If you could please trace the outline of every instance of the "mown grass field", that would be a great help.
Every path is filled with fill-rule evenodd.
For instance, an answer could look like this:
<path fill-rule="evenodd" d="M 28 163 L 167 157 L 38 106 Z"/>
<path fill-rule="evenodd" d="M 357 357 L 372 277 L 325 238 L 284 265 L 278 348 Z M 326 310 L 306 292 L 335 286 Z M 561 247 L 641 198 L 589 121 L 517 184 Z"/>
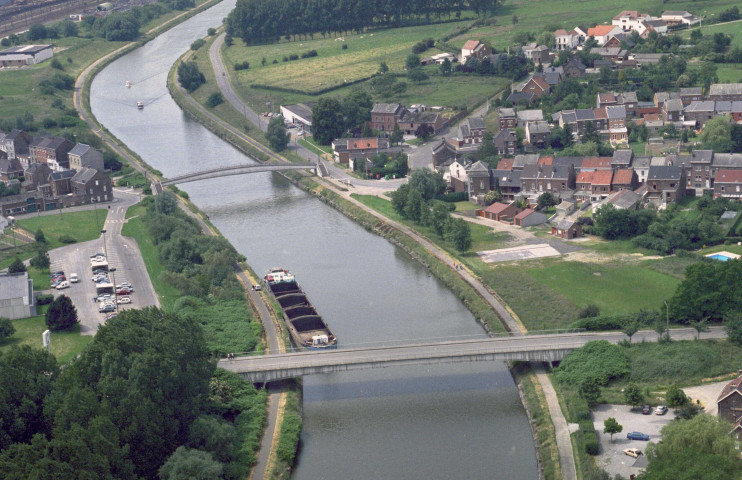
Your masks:
<path fill-rule="evenodd" d="M 15 334 L 0 344 L 0 351 L 4 351 L 15 345 L 29 345 L 34 348 L 42 349 L 42 334 L 47 328 L 45 321 L 44 313 L 47 307 L 38 307 L 39 315 L 32 317 L 12 321 L 16 330 Z M 78 326 L 68 331 L 52 332 L 51 337 L 52 338 L 50 350 L 60 364 L 67 363 L 77 356 L 94 337 L 80 335 L 80 330 Z"/>
<path fill-rule="evenodd" d="M 647 269 L 640 265 L 623 265 L 599 264 L 564 261 L 557 261 L 543 267 L 526 269 L 526 273 L 537 281 L 567 298 L 571 302 L 579 307 L 583 307 L 589 303 L 597 304 L 603 314 L 627 314 L 635 312 L 641 308 L 658 309 L 664 299 L 671 297 L 680 281 L 676 278 L 654 270 Z"/>
<path fill-rule="evenodd" d="M 108 212 L 104 206 L 98 209 L 74 212 L 66 212 L 62 211 L 62 215 L 57 214 L 41 216 L 30 216 L 17 220 L 17 224 L 33 235 L 38 229 L 42 230 L 46 239 L 49 249 L 57 248 L 66 244 L 59 240 L 64 236 L 72 238 L 78 242 L 82 242 L 98 238 L 105 222 Z"/>
<path fill-rule="evenodd" d="M 520 32 L 526 32 L 538 34 L 546 30 L 552 31 L 558 28 L 570 29 L 578 25 L 586 28 L 605 23 L 609 24 L 614 16 L 624 10 L 636 10 L 658 16 L 665 10 L 686 10 L 692 13 L 710 15 L 739 4 L 736 0 L 674 1 L 670 4 L 659 0 L 627 0 L 620 3 L 598 0 L 555 1 L 548 0 L 507 0 L 494 17 L 494 24 L 475 28 L 465 34 L 452 39 L 450 43 L 460 48 L 470 38 L 489 42 L 495 48 L 502 49 L 514 44 L 513 37 Z M 513 23 L 513 16 L 517 17 L 517 23 Z"/>

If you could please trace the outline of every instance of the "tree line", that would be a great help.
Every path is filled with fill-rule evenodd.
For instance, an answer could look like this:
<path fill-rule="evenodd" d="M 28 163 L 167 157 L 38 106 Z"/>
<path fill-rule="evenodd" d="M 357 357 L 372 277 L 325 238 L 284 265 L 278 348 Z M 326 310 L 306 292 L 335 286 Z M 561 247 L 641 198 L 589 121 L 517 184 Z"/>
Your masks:
<path fill-rule="evenodd" d="M 313 37 L 314 33 L 324 36 L 333 33 L 362 31 L 366 28 L 378 26 L 397 26 L 407 23 L 429 23 L 435 18 L 454 15 L 458 18 L 463 10 L 472 10 L 478 15 L 493 14 L 502 0 L 412 0 L 405 2 L 390 0 L 284 0 L 279 2 L 267 0 L 238 0 L 234 10 L 229 14 L 225 21 L 227 34 L 241 38 L 247 44 L 275 42 L 279 40 L 283 34 L 287 39 L 296 35 Z"/>

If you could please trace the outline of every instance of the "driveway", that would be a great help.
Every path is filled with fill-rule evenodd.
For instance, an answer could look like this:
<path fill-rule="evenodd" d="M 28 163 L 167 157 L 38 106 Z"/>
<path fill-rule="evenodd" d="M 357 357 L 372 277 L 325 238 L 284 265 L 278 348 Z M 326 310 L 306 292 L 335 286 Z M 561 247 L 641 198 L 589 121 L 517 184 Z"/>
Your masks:
<path fill-rule="evenodd" d="M 704 408 L 705 412 L 716 416 L 718 412 L 716 401 L 724 386 L 729 383 L 729 380 L 719 382 L 711 383 L 693 387 L 682 388 L 683 390 L 690 399 L 694 402 L 699 401 Z"/>
<path fill-rule="evenodd" d="M 623 453 L 624 448 L 637 448 L 645 452 L 648 441 L 630 440 L 626 438 L 627 433 L 637 431 L 649 435 L 651 442 L 657 443 L 660 439 L 660 430 L 674 418 L 674 412 L 671 408 L 663 417 L 653 414 L 644 416 L 640 410 L 631 410 L 629 406 L 623 405 L 601 405 L 593 411 L 594 423 L 599 439 L 601 449 L 600 454 L 596 459 L 597 466 L 607 471 L 611 477 L 619 474 L 628 479 L 631 474 L 638 474 L 646 464 L 646 459 L 643 455 L 636 459 Z M 604 421 L 610 417 L 615 418 L 618 423 L 623 426 L 623 432 L 613 435 L 613 442 L 611 442 L 610 435 L 603 433 Z"/>
<path fill-rule="evenodd" d="M 132 238 L 121 236 L 122 225 L 126 222 L 125 216 L 127 209 L 139 201 L 139 195 L 116 190 L 117 201 L 99 208 L 109 207 L 108 216 L 102 228 L 106 233 L 97 239 L 58 248 L 50 251 L 51 271 L 63 270 L 68 276 L 72 273 L 77 273 L 80 281 L 67 289 L 53 292 L 57 294 L 64 294 L 70 297 L 77 309 L 83 335 L 95 335 L 100 324 L 105 323 L 105 316 L 98 312 L 97 305 L 92 299 L 96 295 L 95 284 L 91 281 L 92 273 L 89 256 L 100 252 L 107 253 L 109 268 L 117 269 L 110 276 L 118 284 L 125 282 L 131 283 L 135 292 L 130 296 L 132 303 L 119 308 L 140 308 L 159 304 L 137 244 Z"/>

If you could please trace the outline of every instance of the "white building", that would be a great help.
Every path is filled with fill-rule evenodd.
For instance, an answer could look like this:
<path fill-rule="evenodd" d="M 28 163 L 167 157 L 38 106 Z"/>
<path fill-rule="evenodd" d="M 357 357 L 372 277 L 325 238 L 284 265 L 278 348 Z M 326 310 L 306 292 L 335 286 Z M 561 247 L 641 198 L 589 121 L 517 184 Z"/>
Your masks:
<path fill-rule="evenodd" d="M 20 66 L 37 64 L 43 61 L 53 57 L 53 49 L 51 45 L 22 45 L 9 48 L 0 52 L 0 66 Z"/>
<path fill-rule="evenodd" d="M 22 318 L 26 318 L 36 314 L 33 292 L 33 281 L 28 276 L 27 271 L 19 274 L 14 274 L 0 275 L 0 317 L 8 318 L 12 320 Z"/>

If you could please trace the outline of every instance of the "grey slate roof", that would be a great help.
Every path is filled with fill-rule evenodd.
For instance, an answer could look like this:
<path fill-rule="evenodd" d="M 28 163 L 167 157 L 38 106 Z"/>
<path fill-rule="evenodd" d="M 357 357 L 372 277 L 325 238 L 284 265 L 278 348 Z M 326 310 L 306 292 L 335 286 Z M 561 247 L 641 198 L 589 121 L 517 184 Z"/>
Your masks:
<path fill-rule="evenodd" d="M 678 166 L 650 166 L 647 178 L 647 180 L 680 180 L 681 176 L 681 168 Z"/>
<path fill-rule="evenodd" d="M 376 103 L 372 109 L 370 113 L 389 114 L 393 114 L 402 106 L 398 103 Z"/>
<path fill-rule="evenodd" d="M 576 109 L 575 112 L 576 120 L 579 121 L 595 120 L 595 115 L 593 110 L 591 109 Z"/>
<path fill-rule="evenodd" d="M 683 111 L 684 107 L 682 100 L 678 99 L 668 99 L 664 104 L 664 109 L 668 112 L 679 112 Z"/>
<path fill-rule="evenodd" d="M 534 122 L 529 122 L 527 123 L 529 134 L 549 133 L 551 131 L 551 127 L 547 122 L 543 121 L 538 121 Z"/>
<path fill-rule="evenodd" d="M 75 170 L 64 170 L 66 171 L 54 172 L 50 175 L 50 176 L 52 180 L 61 180 L 71 178 L 75 176 L 76 172 Z"/>
<path fill-rule="evenodd" d="M 617 193 L 608 200 L 610 204 L 611 203 L 620 208 L 627 209 L 631 208 L 641 199 L 640 195 L 628 189 L 624 189 Z"/>
<path fill-rule="evenodd" d="M 513 164 L 513 168 L 523 168 L 528 165 L 536 165 L 540 157 L 539 154 L 527 154 L 525 155 L 516 155 Z"/>
<path fill-rule="evenodd" d="M 40 52 L 44 50 L 53 47 L 50 45 L 19 45 L 0 51 L 0 54 L 9 54 L 13 53 L 18 54 L 34 54 Z"/>
<path fill-rule="evenodd" d="M 515 118 L 516 116 L 515 109 L 513 108 L 499 107 L 498 110 L 498 115 L 501 117 L 511 118 Z"/>
<path fill-rule="evenodd" d="M 530 102 L 534 101 L 535 95 L 531 93 L 525 94 L 521 92 L 513 92 L 508 96 L 507 101 L 511 103 L 517 103 L 523 100 Z"/>
<path fill-rule="evenodd" d="M 609 119 L 626 119 L 626 110 L 624 105 L 617 105 L 615 106 L 605 106 L 606 113 Z"/>
<path fill-rule="evenodd" d="M 568 169 L 571 164 L 577 171 L 582 167 L 583 157 L 564 156 L 562 157 L 557 157 L 553 159 L 552 164 L 554 166 L 566 166 Z"/>
<path fill-rule="evenodd" d="M 679 89 L 680 94 L 683 95 L 702 95 L 702 87 L 684 87 Z"/>
<path fill-rule="evenodd" d="M 557 224 L 557 228 L 561 230 L 569 230 L 575 223 L 573 220 L 563 219 Z"/>
<path fill-rule="evenodd" d="M 470 178 L 473 176 L 479 177 L 488 176 L 490 175 L 490 167 L 486 164 L 480 161 L 475 162 L 468 171 L 468 174 Z"/>
<path fill-rule="evenodd" d="M 523 122 L 544 120 L 543 110 L 539 109 L 534 109 L 530 110 L 521 110 L 517 112 L 517 117 L 519 121 L 525 121 Z"/>
<path fill-rule="evenodd" d="M 612 165 L 617 166 L 615 165 L 629 166 L 633 157 L 633 151 L 629 149 L 619 149 L 614 151 L 612 161 Z"/>
<path fill-rule="evenodd" d="M 75 173 L 72 179 L 73 182 L 80 183 L 85 183 L 91 180 L 98 172 L 96 169 L 86 168 L 82 168 L 80 171 Z M 72 172 L 76 172 L 73 169 Z"/>
<path fill-rule="evenodd" d="M 742 94 L 742 83 L 735 83 L 733 84 L 711 84 L 710 86 L 708 96 L 722 95 L 738 95 Z"/>
<path fill-rule="evenodd" d="M 715 153 L 713 156 L 713 166 L 716 168 L 727 168 L 742 169 L 742 154 L 736 153 Z"/>
<path fill-rule="evenodd" d="M 692 102 L 687 106 L 685 108 L 685 112 L 715 112 L 715 101 L 706 101 L 696 101 Z"/>
<path fill-rule="evenodd" d="M 493 170 L 492 173 L 493 177 L 498 179 L 499 185 L 502 187 L 520 187 L 520 181 L 522 172 L 518 170 L 514 171 L 506 170 Z"/>
<path fill-rule="evenodd" d="M 482 117 L 468 117 L 467 121 L 469 128 L 474 129 L 484 129 L 485 127 L 485 123 Z"/>
<path fill-rule="evenodd" d="M 651 157 L 641 156 L 639 157 L 635 157 L 632 161 L 632 167 L 635 168 L 646 168 L 650 166 L 651 162 Z"/>
<path fill-rule="evenodd" d="M 0 301 L 29 296 L 28 277 L 27 271 L 19 274 L 14 274 L 0 275 Z"/>
<path fill-rule="evenodd" d="M 712 150 L 693 150 L 691 156 L 691 163 L 705 163 L 710 164 L 714 158 L 714 154 Z"/>
<path fill-rule="evenodd" d="M 92 149 L 93 148 L 86 144 L 78 143 L 67 153 L 70 155 L 82 156 Z"/>

